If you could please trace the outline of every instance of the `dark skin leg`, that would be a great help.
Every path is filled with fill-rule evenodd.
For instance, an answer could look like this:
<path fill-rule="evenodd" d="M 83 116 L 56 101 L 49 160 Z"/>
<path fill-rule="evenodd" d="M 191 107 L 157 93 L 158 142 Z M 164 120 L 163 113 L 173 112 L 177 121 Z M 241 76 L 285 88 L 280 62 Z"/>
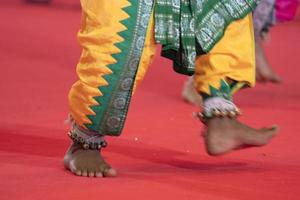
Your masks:
<path fill-rule="evenodd" d="M 198 107 L 201 107 L 202 103 L 202 99 L 201 95 L 199 95 L 194 86 L 194 82 L 193 77 L 191 77 L 185 82 L 184 87 L 182 92 L 182 96 L 184 100 L 188 103 L 189 103 Z"/>
<path fill-rule="evenodd" d="M 216 156 L 225 154 L 230 152 L 234 150 L 243 149 L 247 147 L 259 147 L 268 144 L 271 140 L 276 134 L 278 129 L 276 126 L 269 128 L 255 129 L 248 126 L 242 123 L 235 119 L 231 118 L 219 118 L 215 117 L 207 121 L 207 128 L 204 134 L 206 150 L 209 155 Z"/>
<path fill-rule="evenodd" d="M 263 83 L 268 82 L 279 83 L 281 82 L 281 78 L 274 72 L 269 64 L 263 49 L 261 43 L 262 43 L 261 39 L 257 39 L 255 44 L 256 46 L 256 78 L 258 82 L 262 82 Z"/>
<path fill-rule="evenodd" d="M 66 153 L 64 159 L 64 164 L 66 168 L 76 175 L 80 176 L 91 177 L 115 177 L 117 174 L 116 170 L 110 167 L 110 165 L 106 163 L 100 152 L 97 150 L 87 150 L 83 149 L 80 145 L 76 144 L 73 143 L 69 148 Z"/>

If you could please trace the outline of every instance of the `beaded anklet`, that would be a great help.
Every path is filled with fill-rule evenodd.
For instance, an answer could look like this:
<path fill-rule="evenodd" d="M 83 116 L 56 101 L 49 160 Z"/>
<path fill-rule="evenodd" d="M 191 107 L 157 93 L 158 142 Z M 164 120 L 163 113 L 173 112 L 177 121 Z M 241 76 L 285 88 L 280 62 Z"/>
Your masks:
<path fill-rule="evenodd" d="M 84 149 L 89 150 L 87 149 L 94 150 L 100 150 L 103 148 L 107 147 L 107 143 L 104 138 L 104 136 L 100 135 L 99 134 L 86 131 L 83 130 L 76 125 L 74 125 L 73 124 L 72 129 L 68 134 L 68 136 L 72 139 L 74 143 L 78 144 Z"/>
<path fill-rule="evenodd" d="M 210 86 L 210 95 L 207 94 L 203 95 L 204 99 L 203 106 L 203 111 L 201 112 L 196 113 L 196 117 L 197 117 L 204 123 L 205 123 L 210 119 L 216 117 L 224 117 L 235 118 L 240 115 L 241 115 L 241 113 L 237 106 L 232 102 L 232 95 L 233 91 L 229 84 L 228 85 L 226 81 L 222 80 L 221 79 L 220 87 L 219 89 L 213 88 L 215 87 Z"/>

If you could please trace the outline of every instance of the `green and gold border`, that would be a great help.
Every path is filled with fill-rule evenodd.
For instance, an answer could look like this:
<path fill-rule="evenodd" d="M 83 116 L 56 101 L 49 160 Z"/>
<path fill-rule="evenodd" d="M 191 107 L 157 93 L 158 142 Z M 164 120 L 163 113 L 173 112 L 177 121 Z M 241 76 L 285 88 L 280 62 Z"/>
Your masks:
<path fill-rule="evenodd" d="M 153 6 L 153 0 L 130 0 L 131 5 L 123 9 L 130 17 L 120 22 L 128 29 L 119 33 L 119 34 L 124 40 L 121 42 L 114 45 L 120 49 L 120 53 L 114 54 L 113 57 L 117 62 L 114 64 L 107 66 L 112 70 L 112 74 L 105 75 L 104 78 L 109 84 L 108 86 L 101 86 L 99 89 L 104 96 L 95 97 L 95 100 L 100 104 L 90 108 L 95 112 L 95 115 L 89 115 L 88 117 L 92 123 L 85 126 L 90 130 L 95 131 L 102 135 L 110 135 L 115 136 L 120 135 L 124 125 L 130 102 L 134 83 L 140 59 L 143 49 L 147 30 Z"/>

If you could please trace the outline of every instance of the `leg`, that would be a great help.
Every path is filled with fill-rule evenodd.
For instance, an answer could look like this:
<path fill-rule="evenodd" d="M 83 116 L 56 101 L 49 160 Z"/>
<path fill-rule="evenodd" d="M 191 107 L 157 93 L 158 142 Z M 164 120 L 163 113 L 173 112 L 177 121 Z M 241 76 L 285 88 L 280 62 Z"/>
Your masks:
<path fill-rule="evenodd" d="M 75 141 L 68 150 L 64 158 L 65 167 L 77 175 L 84 176 L 116 176 L 116 172 L 103 158 L 97 148 L 94 148 L 95 144 L 102 146 L 103 138 L 106 135 L 118 136 L 121 132 L 126 118 L 128 107 L 135 83 L 139 82 L 142 78 L 154 53 L 155 47 L 153 39 L 153 21 L 151 15 L 152 5 L 144 5 L 142 1 L 130 4 L 128 0 L 113 0 L 113 2 L 94 0 L 81 0 L 83 12 L 82 26 L 78 36 L 80 44 L 83 50 L 77 69 L 79 79 L 72 87 L 69 94 L 69 101 L 71 117 L 74 123 L 71 130 L 71 136 Z M 148 21 L 137 16 L 143 16 L 138 12 L 148 13 L 149 21 Z"/>
<path fill-rule="evenodd" d="M 194 79 L 193 77 L 189 77 L 184 84 L 183 90 L 182 92 L 182 96 L 184 100 L 188 103 L 189 103 L 198 107 L 201 107 L 202 103 L 202 99 L 200 94 L 196 91 L 194 84 Z"/>
<path fill-rule="evenodd" d="M 276 132 L 276 127 L 259 129 L 254 129 L 238 121 L 235 116 L 235 106 L 232 101 L 231 94 L 241 87 L 244 84 L 249 86 L 253 86 L 255 82 L 255 67 L 254 44 L 252 19 L 250 15 L 243 19 L 232 23 L 228 28 L 224 36 L 218 44 L 213 48 L 211 52 L 198 58 L 196 64 L 196 72 L 195 76 L 196 88 L 199 93 L 203 94 L 204 102 L 204 110 L 212 111 L 211 116 L 206 122 L 207 127 L 205 135 L 205 140 L 207 152 L 211 155 L 220 155 L 236 149 L 240 149 L 249 146 L 263 146 L 269 142 Z"/>
<path fill-rule="evenodd" d="M 261 44 L 265 41 L 266 35 L 263 33 L 267 33 L 270 28 L 270 26 L 274 25 L 274 8 L 275 0 L 262 0 L 259 4 L 254 11 L 254 22 L 255 42 L 256 64 L 256 80 L 260 82 L 272 82 L 277 83 L 281 82 L 281 78 L 274 72 L 269 64 L 263 48 Z M 185 83 L 182 95 L 184 99 L 188 102 L 197 106 L 201 105 L 201 98 L 199 94 L 195 90 L 193 81 L 190 79 Z"/>
<path fill-rule="evenodd" d="M 263 42 L 267 40 L 267 35 L 271 26 L 275 24 L 275 0 L 264 0 L 259 3 L 259 4 L 254 11 L 253 17 L 254 19 L 254 24 L 256 48 L 256 80 L 260 82 L 270 82 L 277 83 L 281 82 L 281 78 L 275 73 L 269 63 L 264 51 L 263 46 L 262 47 Z"/>
<path fill-rule="evenodd" d="M 276 83 L 280 83 L 281 81 L 281 80 L 280 76 L 275 73 L 270 65 L 266 56 L 264 50 L 262 46 L 262 39 L 260 38 L 256 38 L 256 43 L 255 47 L 256 51 L 256 66 L 257 64 L 256 71 L 256 80 L 263 83 L 269 82 Z"/>

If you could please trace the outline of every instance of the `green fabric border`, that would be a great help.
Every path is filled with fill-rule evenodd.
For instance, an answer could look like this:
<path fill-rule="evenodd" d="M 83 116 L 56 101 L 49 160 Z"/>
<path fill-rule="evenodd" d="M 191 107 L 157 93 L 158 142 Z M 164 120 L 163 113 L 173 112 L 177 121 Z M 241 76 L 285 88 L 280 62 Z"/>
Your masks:
<path fill-rule="evenodd" d="M 144 44 L 147 29 L 153 5 L 151 1 L 145 0 L 130 0 L 131 5 L 123 9 L 130 17 L 120 22 L 128 29 L 119 33 L 119 35 L 125 40 L 114 45 L 121 50 L 120 53 L 112 55 L 117 62 L 114 64 L 108 66 L 113 72 L 113 74 L 105 75 L 103 78 L 110 84 L 107 86 L 102 86 L 98 88 L 103 94 L 103 96 L 95 97 L 93 98 L 100 104 L 96 106 L 91 106 L 91 109 L 97 114 L 86 116 L 93 122 L 90 124 L 85 124 L 88 129 L 92 131 L 95 131 L 102 135 L 109 135 L 116 136 L 120 134 L 123 128 L 126 118 L 131 97 L 133 86 Z"/>
<path fill-rule="evenodd" d="M 251 12 L 257 5 L 258 0 L 200 0 L 196 1 L 176 0 L 157 0 L 155 8 L 155 34 L 156 42 L 162 44 L 163 47 L 161 55 L 169 59 L 173 60 L 173 67 L 176 72 L 187 75 L 192 75 L 195 70 L 195 60 L 197 56 L 207 53 L 219 42 L 224 35 L 227 28 L 232 22 L 243 18 Z"/>
<path fill-rule="evenodd" d="M 258 0 L 211 0 L 206 3 L 204 8 L 205 12 L 201 15 L 199 15 L 199 19 L 197 19 L 198 25 L 196 23 L 196 36 L 197 40 L 202 48 L 205 52 L 209 52 L 223 37 L 228 26 L 233 22 L 242 19 L 252 12 L 257 5 Z M 210 28 L 213 33 L 213 38 L 209 42 L 205 41 L 198 31 L 208 26 L 208 24 L 212 24 L 211 17 L 215 14 L 217 14 L 223 18 L 224 22 L 224 26 L 220 27 L 214 26 L 214 28 Z M 231 14 L 227 6 L 225 6 L 226 4 L 231 5 L 233 9 Z M 241 2 L 245 2 L 245 6 L 239 4 L 236 2 Z"/>

